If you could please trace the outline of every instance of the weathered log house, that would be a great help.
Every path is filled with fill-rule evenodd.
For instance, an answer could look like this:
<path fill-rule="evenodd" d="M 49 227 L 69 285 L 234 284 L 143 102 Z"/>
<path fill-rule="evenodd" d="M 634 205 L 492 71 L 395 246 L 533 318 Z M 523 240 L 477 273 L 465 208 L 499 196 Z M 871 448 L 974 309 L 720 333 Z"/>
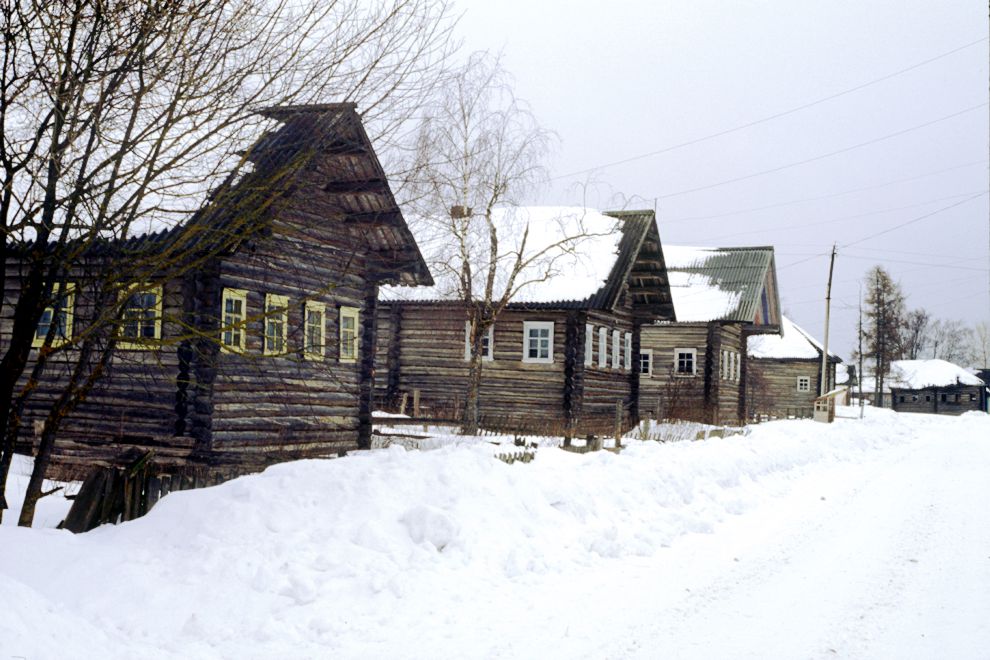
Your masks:
<path fill-rule="evenodd" d="M 714 424 L 737 424 L 745 420 L 746 338 L 750 334 L 779 332 L 780 308 L 772 247 L 694 248 L 667 245 L 664 252 L 677 321 L 670 322 L 659 319 L 642 328 L 640 347 L 640 411 L 659 418 L 684 419 Z"/>
<path fill-rule="evenodd" d="M 969 411 L 988 411 L 988 385 L 977 376 L 954 364 L 940 359 L 922 360 L 899 360 L 891 362 L 891 370 L 887 380 L 890 388 L 892 409 L 899 412 L 908 412 L 956 415 Z"/>
<path fill-rule="evenodd" d="M 578 244 L 573 258 L 550 279 L 526 286 L 498 317 L 485 342 L 480 407 L 483 424 L 574 434 L 609 432 L 614 428 L 617 402 L 622 404 L 622 424 L 625 429 L 638 421 L 637 405 L 639 328 L 655 319 L 674 319 L 658 230 L 653 211 L 623 211 L 602 215 L 586 210 L 522 209 L 534 213 L 534 221 L 553 223 L 548 214 L 578 212 L 608 233 Z M 463 408 L 468 372 L 466 310 L 436 274 L 439 286 L 409 290 L 402 287 L 384 287 L 379 312 L 376 392 L 386 408 L 395 407 L 404 393 L 411 405 L 413 392 L 419 392 L 420 415 L 457 420 Z"/>
<path fill-rule="evenodd" d="M 828 392 L 836 386 L 836 368 L 841 359 L 830 351 L 827 366 L 827 383 L 822 389 L 821 376 L 823 346 L 808 333 L 786 317 L 782 317 L 781 334 L 765 334 L 750 336 L 747 342 L 747 371 L 746 392 L 747 412 L 749 419 L 760 416 L 781 417 L 811 417 L 815 400 L 823 390 Z"/>
<path fill-rule="evenodd" d="M 301 456 L 330 455 L 370 445 L 377 289 L 380 284 L 430 285 L 433 281 L 390 190 L 382 168 L 353 103 L 271 108 L 261 113 L 281 125 L 261 138 L 245 156 L 253 166 L 250 172 L 219 187 L 205 207 L 181 226 L 154 234 L 93 246 L 82 263 L 146 264 L 124 295 L 122 319 L 116 322 L 117 344 L 106 375 L 63 425 L 54 456 L 64 462 L 90 462 L 112 458 L 130 447 L 154 449 L 158 463 L 255 466 Z M 67 294 L 47 311 L 38 330 L 39 345 L 50 323 L 57 323 L 59 351 L 25 412 L 25 436 L 39 426 L 77 356 L 78 332 L 95 315 L 93 286 L 84 265 L 67 274 Z M 7 276 L 7 301 L 17 298 L 19 267 L 12 262 Z M 10 319 L 0 319 L 3 337 L 10 336 Z"/>

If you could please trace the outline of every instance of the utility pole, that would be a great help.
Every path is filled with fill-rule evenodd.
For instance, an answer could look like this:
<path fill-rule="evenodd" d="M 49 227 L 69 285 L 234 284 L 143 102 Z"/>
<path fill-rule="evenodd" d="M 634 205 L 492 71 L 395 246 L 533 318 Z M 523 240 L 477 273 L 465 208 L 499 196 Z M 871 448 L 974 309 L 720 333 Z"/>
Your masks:
<path fill-rule="evenodd" d="M 833 244 L 833 249 L 831 255 L 825 303 L 824 346 L 822 356 L 822 362 L 820 384 L 820 396 L 824 396 L 829 391 L 828 382 L 828 355 L 831 289 L 836 252 L 836 244 Z"/>
<path fill-rule="evenodd" d="M 863 369 L 864 365 L 863 346 L 863 331 L 862 308 L 862 284 L 860 284 L 859 291 L 859 310 L 858 333 L 858 355 L 859 359 L 857 379 L 858 383 L 859 397 L 860 419 L 863 419 L 865 403 L 863 396 Z"/>

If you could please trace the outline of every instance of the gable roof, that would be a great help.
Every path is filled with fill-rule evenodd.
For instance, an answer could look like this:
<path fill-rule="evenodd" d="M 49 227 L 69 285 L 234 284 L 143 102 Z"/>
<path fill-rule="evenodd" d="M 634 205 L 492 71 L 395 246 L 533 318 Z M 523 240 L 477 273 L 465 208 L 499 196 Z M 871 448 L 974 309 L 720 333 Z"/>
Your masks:
<path fill-rule="evenodd" d="M 663 274 L 662 259 L 645 266 L 638 260 L 646 244 L 655 245 L 654 251 L 660 253 L 658 232 L 652 211 L 603 213 L 582 207 L 503 207 L 495 209 L 493 217 L 503 253 L 511 259 L 521 248 L 522 233 L 528 228 L 525 253 L 529 257 L 549 246 L 564 242 L 560 248 L 551 250 L 552 262 L 544 261 L 522 270 L 515 283 L 527 282 L 510 301 L 509 308 L 569 309 L 573 308 L 610 309 L 615 306 L 634 267 L 653 268 L 658 276 Z M 430 258 L 436 282 L 434 287 L 381 287 L 380 294 L 383 300 L 402 302 L 459 302 L 458 260 L 452 260 L 452 238 L 449 230 L 445 231 L 446 218 L 424 218 L 414 223 L 414 231 Z M 642 283 L 630 290 L 641 305 L 648 305 L 672 316 L 673 311 L 665 278 Z M 486 258 L 487 238 L 473 245 L 479 260 Z M 481 218 L 470 231 L 473 236 L 487 231 Z M 482 290 L 484 273 L 475 272 L 474 290 Z M 504 282 L 497 282 L 496 297 L 504 290 Z M 582 235 L 572 241 L 566 239 Z"/>
<path fill-rule="evenodd" d="M 824 347 L 809 333 L 801 328 L 787 317 L 782 317 L 780 334 L 768 334 L 752 335 L 747 338 L 747 353 L 748 357 L 760 359 L 811 359 L 820 360 Z M 829 355 L 831 361 L 840 362 L 840 358 L 830 351 Z"/>
<path fill-rule="evenodd" d="M 321 190 L 320 204 L 308 213 L 312 222 L 336 222 L 361 236 L 376 281 L 431 285 L 433 280 L 392 194 L 385 175 L 353 103 L 320 104 L 262 109 L 260 115 L 282 122 L 280 126 L 262 135 L 243 156 L 251 165 L 239 173 L 232 174 L 209 194 L 207 202 L 187 221 L 160 231 L 118 239 L 95 241 L 86 252 L 95 256 L 104 254 L 138 258 L 144 255 L 175 254 L 190 260 L 209 253 L 228 254 L 238 249 L 245 241 L 270 229 L 271 221 L 286 200 L 291 201 L 297 189 Z M 148 268 L 157 269 L 162 259 L 148 259 Z"/>
<path fill-rule="evenodd" d="M 705 322 L 718 320 L 754 323 L 761 316 L 764 291 L 769 287 L 767 304 L 770 308 L 772 317 L 779 304 L 776 295 L 773 246 L 714 248 L 675 246 L 668 245 L 663 248 L 678 322 Z"/>

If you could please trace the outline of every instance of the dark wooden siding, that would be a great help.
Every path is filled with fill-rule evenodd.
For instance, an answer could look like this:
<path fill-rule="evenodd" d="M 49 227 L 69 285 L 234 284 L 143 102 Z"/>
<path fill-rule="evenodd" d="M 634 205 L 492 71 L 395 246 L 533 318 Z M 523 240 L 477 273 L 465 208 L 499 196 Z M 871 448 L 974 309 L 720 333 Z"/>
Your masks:
<path fill-rule="evenodd" d="M 295 455 L 342 452 L 358 447 L 361 361 L 341 362 L 339 352 L 339 311 L 341 307 L 359 308 L 364 321 L 367 298 L 374 298 L 374 286 L 365 279 L 365 264 L 357 246 L 332 235 L 334 228 L 328 222 L 322 230 L 298 223 L 280 227 L 273 235 L 224 260 L 219 275 L 219 288 L 246 289 L 249 324 L 244 355 L 223 351 L 217 353 L 217 376 L 213 388 L 213 423 L 211 448 L 216 452 L 282 451 Z M 287 296 L 289 304 L 286 355 L 264 356 L 262 348 L 265 294 Z M 325 304 L 325 347 L 323 361 L 303 357 L 303 313 L 306 300 Z M 220 311 L 219 290 L 213 308 Z M 331 242 L 342 244 L 340 248 L 328 248 Z"/>
<path fill-rule="evenodd" d="M 413 390 L 419 390 L 422 414 L 445 419 L 458 419 L 463 409 L 469 367 L 465 359 L 465 312 L 463 308 L 449 305 L 403 304 L 398 335 L 394 332 L 397 314 L 392 312 L 393 303 L 380 303 L 378 315 L 378 347 L 375 372 L 386 375 L 375 381 L 378 400 L 386 401 L 406 392 L 411 407 Z M 568 313 L 561 311 L 526 311 L 506 310 L 495 323 L 493 360 L 483 362 L 482 386 L 479 399 L 481 416 L 485 419 L 498 419 L 523 426 L 537 426 L 544 423 L 564 426 L 564 389 L 565 341 Z M 554 323 L 553 362 L 548 364 L 523 362 L 523 321 L 550 321 Z M 390 378 L 394 389 L 389 391 Z"/>
<path fill-rule="evenodd" d="M 981 386 L 958 385 L 945 387 L 934 387 L 921 390 L 892 389 L 892 409 L 899 412 L 906 412 L 957 415 L 970 411 L 986 410 L 985 388 Z"/>

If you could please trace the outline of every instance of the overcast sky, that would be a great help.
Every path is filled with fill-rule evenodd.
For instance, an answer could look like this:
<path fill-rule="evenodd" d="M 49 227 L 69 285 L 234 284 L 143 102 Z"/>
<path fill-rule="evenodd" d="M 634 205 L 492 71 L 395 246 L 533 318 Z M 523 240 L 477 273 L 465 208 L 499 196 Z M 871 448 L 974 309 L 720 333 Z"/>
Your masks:
<path fill-rule="evenodd" d="M 820 338 L 823 333 L 828 252 L 838 243 L 833 292 L 831 347 L 846 359 L 854 348 L 859 286 L 867 269 L 882 263 L 906 291 L 908 308 L 922 307 L 936 317 L 974 322 L 990 320 L 990 213 L 988 206 L 988 8 L 976 0 L 756 1 L 736 0 L 630 1 L 458 0 L 464 49 L 501 51 L 519 97 L 528 101 L 541 124 L 557 133 L 560 142 L 551 163 L 554 187 L 529 203 L 584 204 L 597 208 L 657 208 L 661 238 L 665 243 L 703 246 L 774 245 L 784 313 Z"/>

